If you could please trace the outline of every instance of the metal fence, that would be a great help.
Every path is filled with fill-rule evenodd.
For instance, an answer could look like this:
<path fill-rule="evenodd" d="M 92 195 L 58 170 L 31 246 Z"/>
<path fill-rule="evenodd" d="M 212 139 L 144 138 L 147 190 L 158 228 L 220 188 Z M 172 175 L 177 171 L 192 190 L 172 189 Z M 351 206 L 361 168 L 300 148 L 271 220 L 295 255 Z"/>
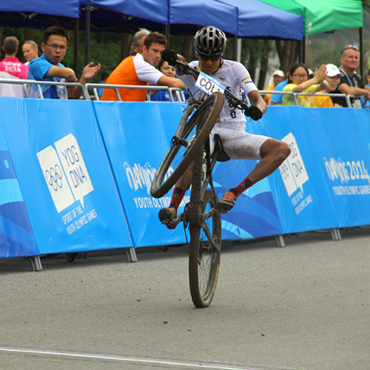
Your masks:
<path fill-rule="evenodd" d="M 80 83 L 42 81 L 26 80 L 0 79 L 0 83 L 13 84 L 20 84 L 25 87 L 26 97 L 29 97 L 27 85 L 36 85 L 37 87 L 39 98 L 44 99 L 41 87 L 43 85 L 47 85 L 51 86 L 55 85 L 68 86 L 74 87 L 78 86 L 82 89 L 83 99 L 87 100 L 94 99 L 98 101 L 100 100 L 97 90 L 100 89 L 113 89 L 116 93 L 118 101 L 122 101 L 118 89 L 123 88 L 135 89 L 156 90 L 168 91 L 170 100 L 172 102 L 184 103 L 186 100 L 184 94 L 184 90 L 165 86 L 152 86 L 130 85 L 99 84 L 89 83 L 84 86 Z M 299 105 L 297 96 L 339 97 L 343 97 L 346 101 L 348 107 L 352 107 L 350 98 L 357 97 L 353 95 L 337 94 L 320 94 L 316 93 L 312 94 L 304 93 L 298 93 L 279 91 L 273 91 L 261 90 L 260 92 L 263 96 L 267 94 L 293 95 L 293 100 L 295 105 Z M 93 89 L 93 95 L 89 96 L 89 89 Z M 150 100 L 150 94 L 148 94 L 147 100 Z M 174 99 L 174 93 L 175 93 L 177 100 Z"/>

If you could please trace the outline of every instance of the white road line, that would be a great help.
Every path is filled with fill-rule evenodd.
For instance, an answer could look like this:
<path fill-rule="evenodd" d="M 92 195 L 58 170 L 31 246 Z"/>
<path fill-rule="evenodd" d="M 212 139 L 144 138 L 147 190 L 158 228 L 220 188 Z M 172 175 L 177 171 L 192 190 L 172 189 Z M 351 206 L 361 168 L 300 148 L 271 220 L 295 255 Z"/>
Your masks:
<path fill-rule="evenodd" d="M 14 348 L 0 347 L 0 352 L 5 352 L 23 354 L 29 354 L 42 355 L 55 356 L 70 357 L 90 359 L 103 360 L 119 361 L 123 362 L 142 363 L 162 365 L 166 365 L 179 366 L 193 368 L 211 369 L 218 370 L 254 370 L 240 367 L 234 367 L 226 365 L 217 365 L 206 363 L 194 363 L 174 361 L 170 361 L 155 359 L 150 359 L 127 357 L 123 356 L 105 355 L 98 354 L 76 353 L 71 353 L 60 351 L 51 351 L 31 349 Z"/>

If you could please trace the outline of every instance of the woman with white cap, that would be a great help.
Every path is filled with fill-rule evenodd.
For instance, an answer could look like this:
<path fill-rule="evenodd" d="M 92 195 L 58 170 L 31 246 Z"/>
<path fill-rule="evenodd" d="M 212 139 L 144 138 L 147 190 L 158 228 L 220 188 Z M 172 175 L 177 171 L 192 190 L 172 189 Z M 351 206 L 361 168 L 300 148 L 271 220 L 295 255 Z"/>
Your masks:
<path fill-rule="evenodd" d="M 321 93 L 327 94 L 336 90 L 340 82 L 340 77 L 343 77 L 343 73 L 339 69 L 338 67 L 333 64 L 326 64 L 326 71 L 327 75 L 325 79 L 329 86 Z M 311 105 L 311 107 L 343 107 L 336 103 L 334 105 L 330 96 L 326 96 L 322 97 L 315 96 Z"/>

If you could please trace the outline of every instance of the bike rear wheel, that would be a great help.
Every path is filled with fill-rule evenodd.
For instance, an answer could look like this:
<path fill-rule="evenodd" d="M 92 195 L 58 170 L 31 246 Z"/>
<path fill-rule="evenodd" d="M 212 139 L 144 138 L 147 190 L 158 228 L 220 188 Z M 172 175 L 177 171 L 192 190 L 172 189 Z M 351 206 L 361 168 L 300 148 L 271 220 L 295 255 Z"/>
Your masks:
<path fill-rule="evenodd" d="M 208 307 L 211 303 L 214 296 L 217 282 L 220 263 L 221 239 L 221 213 L 217 210 L 205 222 L 215 243 L 219 245 L 217 249 L 209 240 L 203 228 L 197 225 L 191 224 L 189 229 L 191 237 L 189 252 L 189 278 L 190 290 L 193 303 L 198 308 Z M 200 208 L 201 214 L 215 208 L 218 202 L 217 195 L 210 190 L 207 190 Z"/>
<path fill-rule="evenodd" d="M 204 143 L 207 139 L 217 120 L 224 104 L 224 95 L 221 93 L 215 93 L 206 99 L 195 112 L 194 114 L 186 118 L 186 122 L 181 132 L 177 133 L 177 140 L 173 140 L 170 148 L 160 166 L 153 180 L 151 187 L 151 195 L 157 198 L 164 196 L 182 175 L 192 162 Z M 194 137 L 196 125 L 198 128 L 196 136 Z M 185 147 L 184 143 L 191 143 L 192 144 Z"/>

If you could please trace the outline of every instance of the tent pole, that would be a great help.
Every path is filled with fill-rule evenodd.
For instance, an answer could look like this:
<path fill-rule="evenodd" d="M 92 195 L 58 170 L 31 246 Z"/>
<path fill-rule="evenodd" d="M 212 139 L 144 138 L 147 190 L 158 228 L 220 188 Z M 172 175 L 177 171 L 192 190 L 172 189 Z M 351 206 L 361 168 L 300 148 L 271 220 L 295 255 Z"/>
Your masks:
<path fill-rule="evenodd" d="M 304 63 L 305 65 L 306 59 L 306 36 L 303 36 L 303 40 L 301 41 L 302 45 L 302 63 Z"/>
<path fill-rule="evenodd" d="M 241 62 L 241 55 L 242 43 L 242 39 L 240 38 L 238 38 L 237 43 L 237 58 L 236 60 L 237 62 Z"/>
<path fill-rule="evenodd" d="M 165 25 L 164 29 L 164 33 L 166 37 L 168 43 L 167 48 L 168 49 L 170 49 L 170 24 L 166 25 Z"/>
<path fill-rule="evenodd" d="M 363 69 L 363 35 L 363 29 L 361 26 L 359 29 L 359 38 L 360 56 L 360 76 L 363 78 L 364 75 L 363 74 L 364 70 Z"/>
<path fill-rule="evenodd" d="M 238 49 L 237 51 L 238 45 L 238 40 L 237 36 L 233 36 L 233 60 L 236 61 L 237 61 L 238 53 Z"/>
<path fill-rule="evenodd" d="M 90 44 L 90 34 L 91 14 L 91 6 L 89 5 L 84 8 L 86 15 L 85 34 L 85 64 L 86 66 L 89 62 Z"/>
<path fill-rule="evenodd" d="M 78 52 L 79 48 L 79 20 L 77 17 L 74 22 L 74 70 L 77 77 L 79 78 L 79 73 L 78 66 L 79 56 Z"/>

